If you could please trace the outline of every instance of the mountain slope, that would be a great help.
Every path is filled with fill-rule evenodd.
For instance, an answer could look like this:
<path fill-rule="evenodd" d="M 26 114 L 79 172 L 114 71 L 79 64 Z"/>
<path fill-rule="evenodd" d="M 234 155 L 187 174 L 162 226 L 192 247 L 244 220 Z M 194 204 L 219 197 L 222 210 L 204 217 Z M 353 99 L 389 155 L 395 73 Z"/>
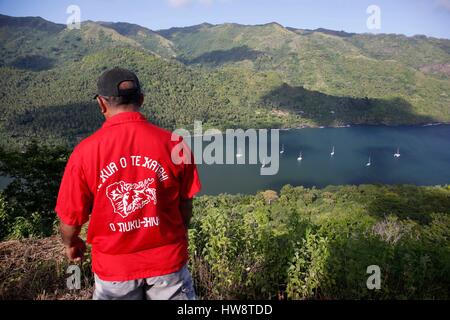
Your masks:
<path fill-rule="evenodd" d="M 399 98 L 407 101 L 418 115 L 427 115 L 448 122 L 450 101 L 450 40 L 427 38 L 422 36 L 408 37 L 397 35 L 359 35 L 320 29 L 315 31 L 285 28 L 275 23 L 265 25 L 255 26 L 246 26 L 234 24 L 216 25 L 202 25 L 193 29 L 162 31 L 174 44 L 180 52 L 180 59 L 186 63 L 214 68 L 220 68 L 232 65 L 246 68 L 257 71 L 276 71 L 288 85 L 297 86 L 335 96 L 387 99 Z"/>
<path fill-rule="evenodd" d="M 0 100 L 0 108 L 5 111 L 0 119 L 2 142 L 14 144 L 18 141 L 25 141 L 34 136 L 45 137 L 47 141 L 72 144 L 100 126 L 101 122 L 100 114 L 92 98 L 95 92 L 96 80 L 103 70 L 118 65 L 134 69 L 140 77 L 146 97 L 146 103 L 143 111 L 154 122 L 166 128 L 173 129 L 182 127 L 191 129 L 195 120 L 203 121 L 206 127 L 226 128 L 232 126 L 253 127 L 256 123 L 258 127 L 299 125 L 305 122 L 294 115 L 281 118 L 274 114 L 267 114 L 268 106 L 260 102 L 260 98 L 282 82 L 277 75 L 256 75 L 244 70 L 232 72 L 220 71 L 211 73 L 185 67 L 180 63 L 166 61 L 142 49 L 132 48 L 110 48 L 85 56 L 82 60 L 44 71 L 35 72 L 7 67 L 0 68 L 0 86 L 12 88 L 3 94 Z"/>
<path fill-rule="evenodd" d="M 172 42 L 155 32 L 149 29 L 142 27 L 138 25 L 120 22 L 116 23 L 102 22 L 101 25 L 114 30 L 120 34 L 124 36 L 132 39 L 139 43 L 143 47 L 165 58 L 172 58 L 176 57 L 176 53 Z"/>
<path fill-rule="evenodd" d="M 60 66 L 73 61 L 78 61 L 86 55 L 103 49 L 117 47 L 134 47 L 139 48 L 143 47 L 141 43 L 132 38 L 123 35 L 113 29 L 91 21 L 83 22 L 80 29 L 69 30 L 64 25 L 56 24 L 46 21 L 41 18 L 16 18 L 5 16 L 0 16 L 0 53 L 0 66 L 10 66 L 15 68 L 36 71 L 49 70 L 56 66 Z"/>
<path fill-rule="evenodd" d="M 358 124 L 419 124 L 431 122 L 450 122 L 450 82 L 445 73 L 446 67 L 450 62 L 450 40 L 419 37 L 412 38 L 396 35 L 359 35 L 323 29 L 305 30 L 284 27 L 276 23 L 253 26 L 234 24 L 212 25 L 207 23 L 191 27 L 154 31 L 129 23 L 83 22 L 80 30 L 68 30 L 63 26 L 37 18 L 15 18 L 0 15 L 0 86 L 8 89 L 2 91 L 0 97 L 0 131 L 3 143 L 13 144 L 25 141 L 37 133 L 48 142 L 74 143 L 97 128 L 101 122 L 92 97 L 98 75 L 107 68 L 121 66 L 133 69 L 141 77 L 147 96 L 144 111 L 156 123 L 169 129 L 181 127 L 191 128 L 195 120 L 202 120 L 206 127 L 223 129 L 231 127 L 255 128 Z"/>

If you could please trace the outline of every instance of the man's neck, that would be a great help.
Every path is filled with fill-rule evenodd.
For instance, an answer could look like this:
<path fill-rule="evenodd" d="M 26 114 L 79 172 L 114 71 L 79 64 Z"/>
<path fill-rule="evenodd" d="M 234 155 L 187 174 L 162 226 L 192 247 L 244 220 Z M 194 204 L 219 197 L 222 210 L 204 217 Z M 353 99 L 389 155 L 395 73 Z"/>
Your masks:
<path fill-rule="evenodd" d="M 137 107 L 132 106 L 130 107 L 119 107 L 113 110 L 108 110 L 110 111 L 106 114 L 105 115 L 106 120 L 116 115 L 127 112 L 139 112 L 139 108 Z"/>

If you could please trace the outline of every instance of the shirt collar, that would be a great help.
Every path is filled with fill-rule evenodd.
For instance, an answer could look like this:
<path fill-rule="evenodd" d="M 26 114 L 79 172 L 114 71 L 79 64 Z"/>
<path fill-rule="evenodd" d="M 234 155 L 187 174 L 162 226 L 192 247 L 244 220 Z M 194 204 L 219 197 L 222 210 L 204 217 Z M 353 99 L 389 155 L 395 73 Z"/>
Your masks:
<path fill-rule="evenodd" d="M 115 115 L 107 119 L 102 126 L 102 128 L 106 128 L 111 126 L 125 123 L 129 122 L 133 122 L 146 121 L 146 118 L 139 112 L 134 111 L 130 112 L 122 112 Z"/>

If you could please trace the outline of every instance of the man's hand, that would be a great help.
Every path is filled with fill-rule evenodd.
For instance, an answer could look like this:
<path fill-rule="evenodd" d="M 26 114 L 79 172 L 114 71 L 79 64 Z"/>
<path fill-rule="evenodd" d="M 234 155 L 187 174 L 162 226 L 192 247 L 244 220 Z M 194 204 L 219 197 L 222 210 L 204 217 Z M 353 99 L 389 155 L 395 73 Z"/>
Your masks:
<path fill-rule="evenodd" d="M 81 226 L 73 226 L 65 224 L 61 220 L 60 225 L 60 231 L 62 240 L 65 246 L 66 255 L 70 261 L 77 262 L 81 261 L 83 257 L 86 250 L 86 246 L 84 241 L 78 236 L 81 230 Z"/>
<path fill-rule="evenodd" d="M 71 262 L 79 262 L 83 259 L 86 248 L 85 242 L 80 238 L 77 236 L 73 241 L 73 242 L 70 246 L 66 246 L 65 251 L 66 251 L 66 255 Z"/>

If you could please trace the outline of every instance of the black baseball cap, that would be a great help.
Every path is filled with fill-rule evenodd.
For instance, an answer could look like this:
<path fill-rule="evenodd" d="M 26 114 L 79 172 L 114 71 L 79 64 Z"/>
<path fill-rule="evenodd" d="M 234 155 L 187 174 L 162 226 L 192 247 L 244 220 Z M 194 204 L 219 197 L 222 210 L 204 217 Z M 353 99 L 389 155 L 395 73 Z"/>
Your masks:
<path fill-rule="evenodd" d="M 129 70 L 117 67 L 106 71 L 102 73 L 98 80 L 97 85 L 97 93 L 94 98 L 95 99 L 99 96 L 111 97 L 115 97 L 128 96 L 136 94 L 141 94 L 141 89 L 139 81 L 135 73 Z M 120 89 L 120 84 L 126 81 L 130 81 L 134 82 L 134 87 L 127 89 Z"/>

